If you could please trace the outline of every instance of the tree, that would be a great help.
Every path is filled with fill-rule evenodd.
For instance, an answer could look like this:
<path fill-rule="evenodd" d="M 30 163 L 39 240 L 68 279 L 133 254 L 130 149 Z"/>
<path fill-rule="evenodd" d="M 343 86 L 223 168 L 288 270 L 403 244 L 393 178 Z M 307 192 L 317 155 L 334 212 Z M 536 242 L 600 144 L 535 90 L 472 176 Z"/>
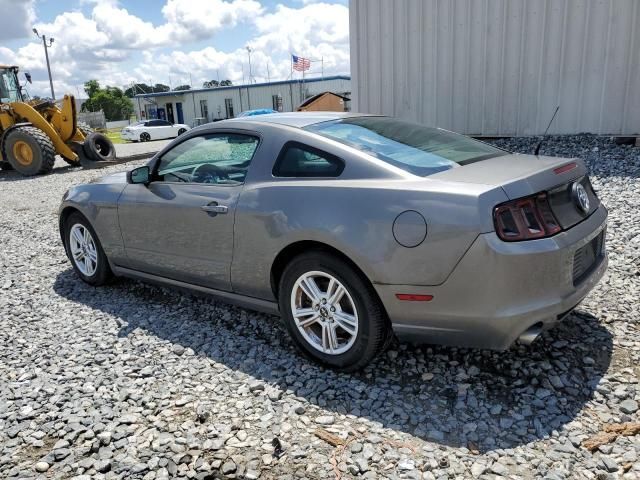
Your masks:
<path fill-rule="evenodd" d="M 220 86 L 232 86 L 232 81 L 227 79 L 225 80 L 220 81 Z"/>
<path fill-rule="evenodd" d="M 174 91 L 190 90 L 192 86 L 184 84 L 186 85 L 181 85 L 174 88 Z"/>
<path fill-rule="evenodd" d="M 170 87 L 166 85 L 162 84 L 155 84 L 152 88 L 153 93 L 162 92 L 166 92 L 170 91 Z"/>
<path fill-rule="evenodd" d="M 152 93 L 152 86 L 148 85 L 145 83 L 134 83 L 130 88 L 125 89 L 124 93 L 127 97 L 132 98 L 136 95 L 143 94 Z"/>
<path fill-rule="evenodd" d="M 84 83 L 84 89 L 86 93 L 89 98 L 93 97 L 100 89 L 99 81 L 95 80 L 90 80 Z"/>
<path fill-rule="evenodd" d="M 216 80 L 210 80 L 212 81 L 207 81 L 203 83 L 203 88 L 214 88 L 219 86 L 219 82 Z"/>
<path fill-rule="evenodd" d="M 102 88 L 97 80 L 91 80 L 85 83 L 85 91 L 90 98 L 82 105 L 82 111 L 97 111 L 102 110 L 107 121 L 112 121 L 126 119 L 133 113 L 133 105 L 131 101 L 120 88 L 114 87 L 108 87 Z"/>

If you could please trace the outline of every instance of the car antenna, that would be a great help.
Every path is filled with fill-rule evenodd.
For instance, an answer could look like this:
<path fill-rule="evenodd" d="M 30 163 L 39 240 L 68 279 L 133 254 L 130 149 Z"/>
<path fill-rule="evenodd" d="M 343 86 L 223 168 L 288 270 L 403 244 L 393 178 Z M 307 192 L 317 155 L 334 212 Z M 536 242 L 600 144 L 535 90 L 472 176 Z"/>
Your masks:
<path fill-rule="evenodd" d="M 534 155 L 538 156 L 541 147 L 545 139 L 549 129 L 559 110 L 560 106 L 558 105 L 556 108 L 552 117 L 542 137 L 538 143 L 535 150 Z"/>

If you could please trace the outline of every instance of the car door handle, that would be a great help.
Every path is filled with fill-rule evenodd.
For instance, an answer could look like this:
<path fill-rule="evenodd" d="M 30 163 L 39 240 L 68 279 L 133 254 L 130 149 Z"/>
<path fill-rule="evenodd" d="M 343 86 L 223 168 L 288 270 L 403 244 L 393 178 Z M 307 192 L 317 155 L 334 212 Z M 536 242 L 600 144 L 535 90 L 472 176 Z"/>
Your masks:
<path fill-rule="evenodd" d="M 211 213 L 224 214 L 228 213 L 228 207 L 223 205 L 213 204 L 215 205 L 209 204 L 201 206 L 201 209 L 206 212 Z"/>

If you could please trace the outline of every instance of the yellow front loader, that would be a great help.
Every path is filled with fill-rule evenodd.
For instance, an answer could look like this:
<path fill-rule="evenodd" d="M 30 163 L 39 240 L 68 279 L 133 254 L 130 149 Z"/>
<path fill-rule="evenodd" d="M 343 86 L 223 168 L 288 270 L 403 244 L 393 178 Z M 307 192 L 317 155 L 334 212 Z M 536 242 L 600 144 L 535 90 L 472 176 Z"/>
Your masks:
<path fill-rule="evenodd" d="M 115 150 L 113 144 L 106 136 L 92 131 L 89 127 L 77 122 L 75 98 L 71 95 L 67 95 L 59 102 L 40 100 L 27 101 L 18 80 L 18 67 L 0 65 L 0 166 L 3 170 L 13 169 L 26 176 L 44 174 L 51 171 L 55 162 L 55 156 L 59 155 L 70 164 L 75 166 L 91 164 L 96 161 L 115 161 Z"/>

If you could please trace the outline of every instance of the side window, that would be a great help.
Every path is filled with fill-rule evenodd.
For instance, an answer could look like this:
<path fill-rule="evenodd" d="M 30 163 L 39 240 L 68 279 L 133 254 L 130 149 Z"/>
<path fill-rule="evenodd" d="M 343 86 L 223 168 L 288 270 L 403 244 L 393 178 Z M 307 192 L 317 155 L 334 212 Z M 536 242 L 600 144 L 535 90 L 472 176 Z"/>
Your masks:
<path fill-rule="evenodd" d="M 342 172 L 344 168 L 344 162 L 339 158 L 333 155 L 314 148 L 297 143 L 287 143 L 283 148 L 274 166 L 273 175 L 277 177 L 338 177 Z"/>
<path fill-rule="evenodd" d="M 233 133 L 221 133 L 204 135 L 191 138 L 177 145 L 163 155 L 159 162 L 154 181 L 220 184 L 232 185 L 244 183 L 248 168 L 259 142 L 258 138 L 253 136 Z"/>
<path fill-rule="evenodd" d="M 154 127 L 159 126 L 161 121 L 159 120 L 152 120 L 148 122 L 147 121 L 147 125 L 146 123 L 145 126 Z"/>

